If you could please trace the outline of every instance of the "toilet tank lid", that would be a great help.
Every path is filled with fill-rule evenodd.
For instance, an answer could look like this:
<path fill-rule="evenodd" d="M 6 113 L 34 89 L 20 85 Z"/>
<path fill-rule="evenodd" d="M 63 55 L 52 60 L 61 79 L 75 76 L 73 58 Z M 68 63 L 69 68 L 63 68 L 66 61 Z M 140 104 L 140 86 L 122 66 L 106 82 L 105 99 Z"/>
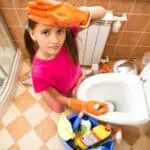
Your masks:
<path fill-rule="evenodd" d="M 150 61 L 143 69 L 140 74 L 140 76 L 144 82 L 145 81 L 150 80 Z"/>

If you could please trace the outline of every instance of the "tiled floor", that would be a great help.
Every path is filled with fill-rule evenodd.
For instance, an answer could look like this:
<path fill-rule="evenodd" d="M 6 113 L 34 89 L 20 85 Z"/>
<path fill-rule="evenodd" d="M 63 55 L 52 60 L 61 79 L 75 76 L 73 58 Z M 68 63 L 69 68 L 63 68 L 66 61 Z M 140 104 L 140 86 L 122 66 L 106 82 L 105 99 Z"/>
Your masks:
<path fill-rule="evenodd" d="M 9 108 L 5 115 L 1 118 L 0 123 L 0 150 L 65 150 L 57 134 L 57 122 L 60 115 L 54 112 L 50 109 L 42 98 L 40 94 L 35 94 L 31 86 L 23 86 L 20 81 L 17 93 L 9 107 Z M 150 144 L 150 125 L 145 125 L 145 132 L 140 132 L 135 128 L 123 127 L 124 138 L 121 144 L 116 145 L 116 150 L 149 150 Z M 24 63 L 21 73 L 20 72 L 21 76 L 27 72 L 30 68 L 27 63 Z M 66 110 L 68 113 L 70 112 Z"/>

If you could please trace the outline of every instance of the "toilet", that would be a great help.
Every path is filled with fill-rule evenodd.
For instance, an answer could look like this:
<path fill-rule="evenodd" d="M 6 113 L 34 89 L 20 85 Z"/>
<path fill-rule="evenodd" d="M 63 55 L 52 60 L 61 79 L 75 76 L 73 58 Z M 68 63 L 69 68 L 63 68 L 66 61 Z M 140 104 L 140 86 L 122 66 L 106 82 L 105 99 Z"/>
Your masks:
<path fill-rule="evenodd" d="M 114 110 L 107 113 L 103 115 L 97 116 L 90 115 L 99 120 L 107 122 L 114 124 L 127 125 L 141 125 L 147 123 L 150 119 L 150 62 L 142 71 L 140 75 L 131 74 L 123 73 L 112 73 L 100 74 L 89 77 L 82 82 L 78 89 L 77 94 L 78 99 L 80 99 L 84 101 L 91 100 L 98 100 L 112 103 L 114 106 Z"/>

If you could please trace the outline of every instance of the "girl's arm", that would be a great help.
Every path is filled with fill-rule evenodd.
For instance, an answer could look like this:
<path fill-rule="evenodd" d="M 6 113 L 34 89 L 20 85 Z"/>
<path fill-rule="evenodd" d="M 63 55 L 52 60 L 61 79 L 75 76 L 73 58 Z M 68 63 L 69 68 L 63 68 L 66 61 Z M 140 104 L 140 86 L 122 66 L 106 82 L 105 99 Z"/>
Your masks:
<path fill-rule="evenodd" d="M 80 10 L 84 10 L 87 11 L 87 9 L 90 13 L 91 18 L 91 22 L 101 20 L 99 19 L 103 18 L 106 12 L 106 9 L 104 7 L 100 6 L 95 6 L 87 7 L 83 6 L 85 7 L 79 7 Z"/>
<path fill-rule="evenodd" d="M 68 105 L 69 98 L 65 96 L 60 93 L 55 89 L 51 87 L 52 88 L 50 88 L 46 91 L 44 91 L 41 93 L 44 98 L 49 105 L 52 105 L 52 103 L 56 103 L 56 102 L 66 105 Z"/>
<path fill-rule="evenodd" d="M 93 100 L 85 102 L 82 101 L 77 99 L 71 98 L 69 98 L 61 94 L 56 90 L 53 88 L 49 88 L 49 90 L 47 91 L 42 92 L 42 94 L 44 98 L 50 106 L 52 106 L 54 110 L 55 105 L 51 104 L 54 103 L 56 104 L 56 101 L 63 104 L 67 106 L 73 110 L 79 112 L 84 111 L 90 113 L 94 115 L 100 115 L 106 113 L 108 110 L 108 106 L 105 104 L 101 102 L 97 101 L 93 101 Z M 101 106 L 101 109 L 96 109 L 95 106 L 97 106 L 98 104 L 100 108 Z M 58 104 L 57 105 L 58 107 Z"/>

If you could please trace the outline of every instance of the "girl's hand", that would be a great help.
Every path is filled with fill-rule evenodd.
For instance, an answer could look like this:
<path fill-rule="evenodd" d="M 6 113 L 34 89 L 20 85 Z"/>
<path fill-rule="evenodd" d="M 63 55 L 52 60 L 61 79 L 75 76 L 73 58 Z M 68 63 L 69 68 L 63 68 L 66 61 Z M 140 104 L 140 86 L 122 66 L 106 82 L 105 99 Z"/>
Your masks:
<path fill-rule="evenodd" d="M 108 105 L 106 103 L 98 101 L 92 100 L 86 101 L 82 101 L 78 99 L 70 98 L 69 97 L 68 103 L 68 107 L 75 111 L 79 112 L 83 112 L 88 113 L 94 115 L 102 115 L 108 112 Z"/>

